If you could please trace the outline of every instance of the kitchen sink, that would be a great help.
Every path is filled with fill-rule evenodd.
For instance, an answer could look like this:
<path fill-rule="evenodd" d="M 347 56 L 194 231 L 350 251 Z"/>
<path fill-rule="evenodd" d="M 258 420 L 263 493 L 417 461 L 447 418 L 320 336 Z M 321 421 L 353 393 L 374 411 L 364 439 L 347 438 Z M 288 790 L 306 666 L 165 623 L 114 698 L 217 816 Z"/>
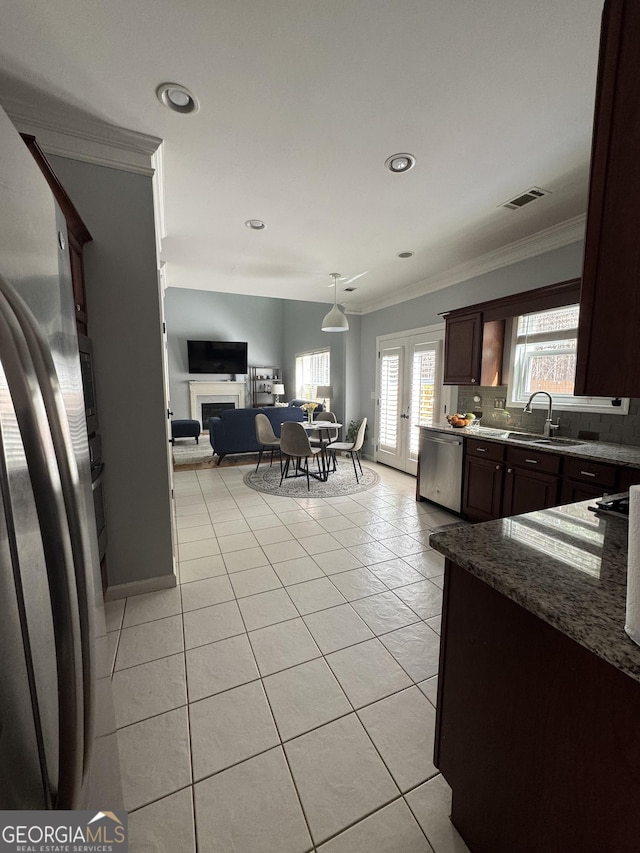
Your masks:
<path fill-rule="evenodd" d="M 536 442 L 542 440 L 549 440 L 541 436 L 533 434 L 528 433 L 524 434 L 516 433 L 509 433 L 507 437 L 512 440 L 527 442 Z"/>
<path fill-rule="evenodd" d="M 514 440 L 538 445 L 565 446 L 575 446 L 583 444 L 584 442 L 577 440 L 567 438 L 547 437 L 526 433 L 509 433 L 507 438 Z"/>
<path fill-rule="evenodd" d="M 584 442 L 579 440 L 558 438 L 543 438 L 534 443 L 539 444 L 555 445 L 564 446 L 575 446 L 584 444 Z"/>

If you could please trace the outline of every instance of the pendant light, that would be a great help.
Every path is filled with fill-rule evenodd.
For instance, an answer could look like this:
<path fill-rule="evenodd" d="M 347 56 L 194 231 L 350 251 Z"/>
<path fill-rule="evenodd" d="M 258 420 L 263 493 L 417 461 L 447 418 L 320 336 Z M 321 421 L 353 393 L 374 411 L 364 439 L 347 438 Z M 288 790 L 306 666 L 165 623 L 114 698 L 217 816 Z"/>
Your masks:
<path fill-rule="evenodd" d="M 322 322 L 322 331 L 329 332 L 344 332 L 349 330 L 349 324 L 347 319 L 337 304 L 337 281 L 340 276 L 340 273 L 332 273 L 331 276 L 334 280 L 334 307 L 327 313 Z"/>

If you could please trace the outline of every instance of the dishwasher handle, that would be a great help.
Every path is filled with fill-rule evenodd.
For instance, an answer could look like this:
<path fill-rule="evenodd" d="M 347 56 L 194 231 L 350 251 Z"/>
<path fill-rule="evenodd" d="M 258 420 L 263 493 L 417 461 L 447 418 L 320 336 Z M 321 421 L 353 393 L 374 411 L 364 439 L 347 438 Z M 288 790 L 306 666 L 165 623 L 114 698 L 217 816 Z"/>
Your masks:
<path fill-rule="evenodd" d="M 437 438 L 430 436 L 426 437 L 425 435 L 424 440 L 426 441 L 433 442 L 441 444 L 450 445 L 456 445 L 460 446 L 463 442 L 462 438 L 455 438 L 451 437 L 441 438 Z"/>

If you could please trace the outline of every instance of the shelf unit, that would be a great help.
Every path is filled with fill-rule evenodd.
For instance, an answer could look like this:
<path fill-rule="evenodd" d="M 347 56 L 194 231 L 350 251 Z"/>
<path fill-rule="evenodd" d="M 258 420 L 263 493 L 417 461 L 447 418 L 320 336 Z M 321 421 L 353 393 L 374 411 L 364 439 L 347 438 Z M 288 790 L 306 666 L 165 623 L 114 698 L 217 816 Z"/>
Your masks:
<path fill-rule="evenodd" d="M 270 406 L 273 405 L 275 400 L 275 396 L 271 390 L 274 383 L 282 381 L 280 377 L 280 368 L 272 366 L 265 367 L 250 367 L 249 372 L 249 377 L 252 407 Z"/>

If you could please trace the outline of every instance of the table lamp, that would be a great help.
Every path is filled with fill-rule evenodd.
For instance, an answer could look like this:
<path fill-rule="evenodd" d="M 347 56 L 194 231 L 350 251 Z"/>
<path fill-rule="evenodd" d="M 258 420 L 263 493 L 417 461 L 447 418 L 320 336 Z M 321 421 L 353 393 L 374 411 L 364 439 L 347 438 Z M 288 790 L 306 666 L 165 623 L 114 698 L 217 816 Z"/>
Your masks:
<path fill-rule="evenodd" d="M 284 385 L 281 383 L 272 383 L 272 392 L 275 396 L 275 402 L 277 405 L 280 401 L 280 395 L 285 393 Z"/>
<path fill-rule="evenodd" d="M 325 410 L 327 409 L 327 399 L 331 400 L 333 396 L 333 390 L 331 385 L 318 385 L 316 389 L 316 397 L 322 398 L 324 402 Z"/>

